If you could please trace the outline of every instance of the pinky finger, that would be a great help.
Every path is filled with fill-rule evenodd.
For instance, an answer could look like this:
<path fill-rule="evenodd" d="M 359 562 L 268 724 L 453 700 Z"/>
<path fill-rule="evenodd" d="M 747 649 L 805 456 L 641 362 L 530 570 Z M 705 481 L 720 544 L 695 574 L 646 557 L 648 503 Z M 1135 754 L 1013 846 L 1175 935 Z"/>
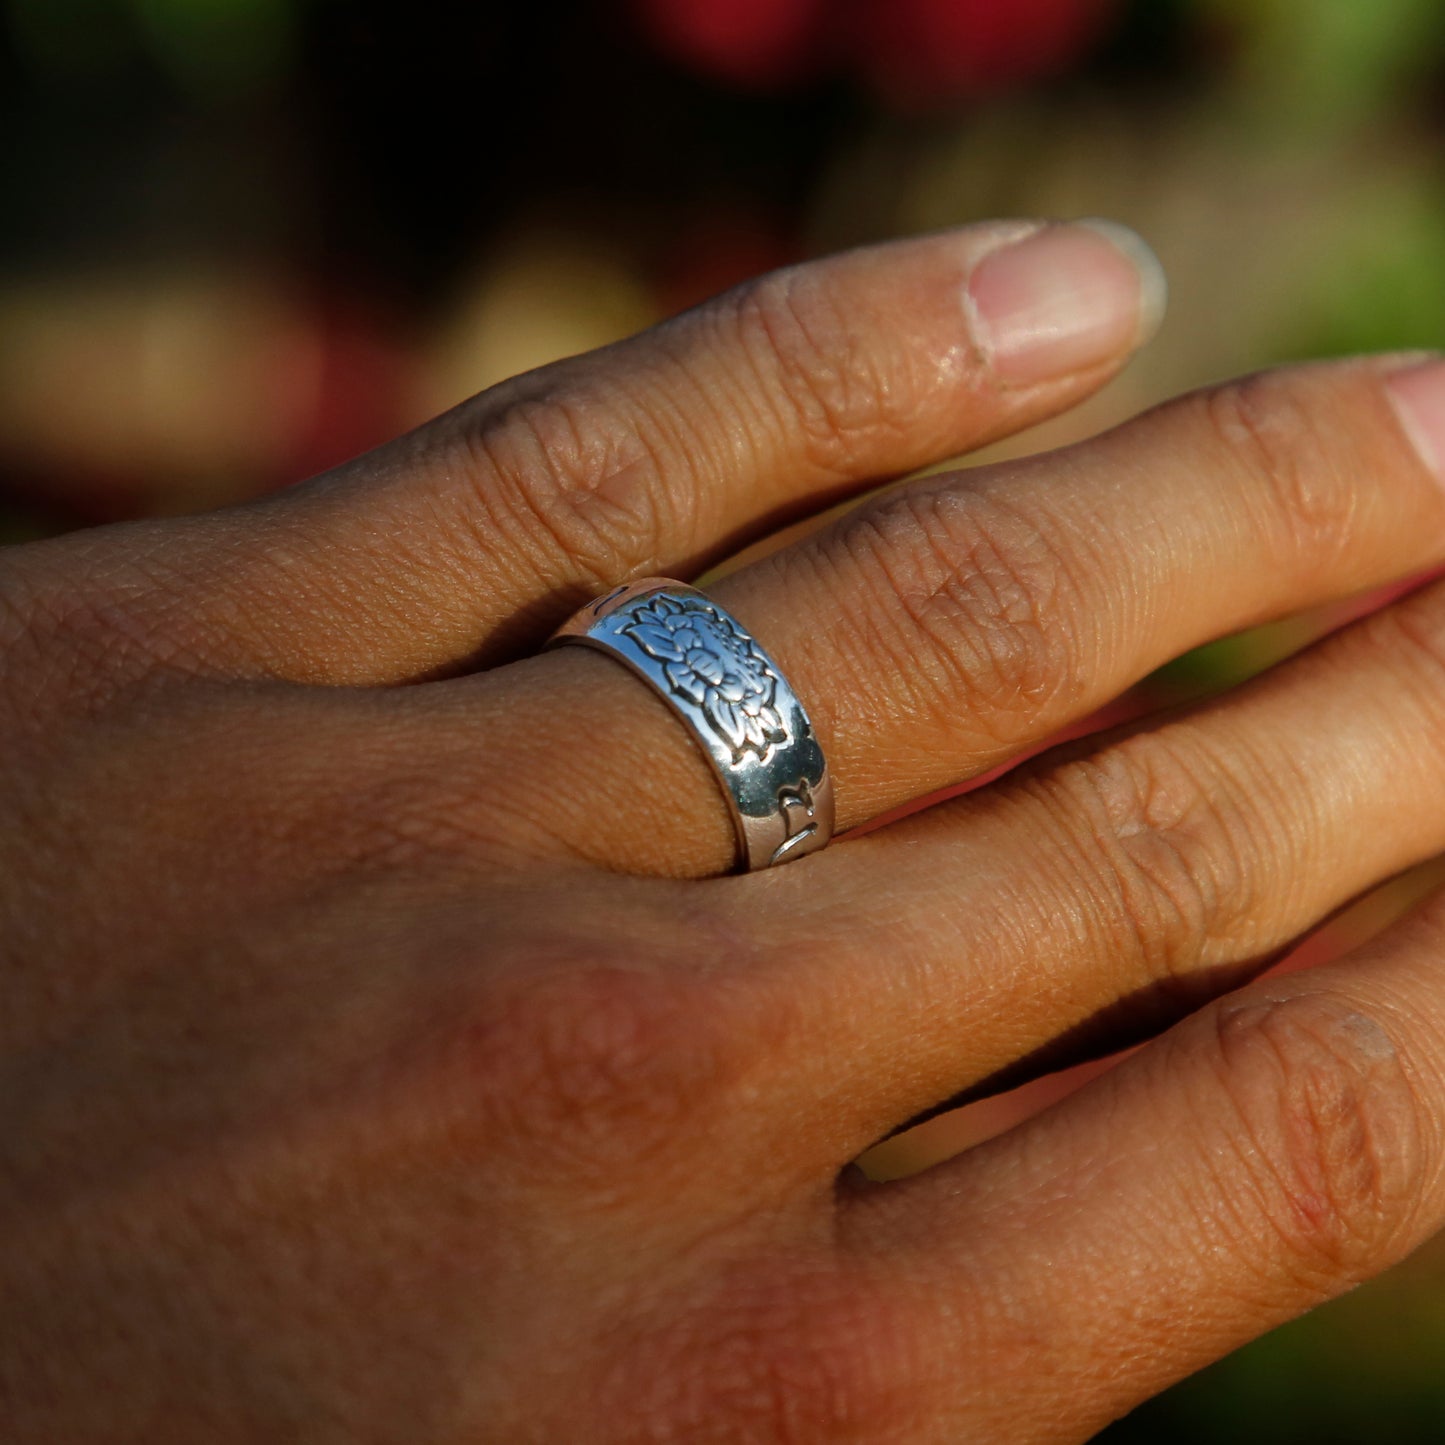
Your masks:
<path fill-rule="evenodd" d="M 961 1437 L 1028 1442 L 1083 1440 L 1143 1400 L 1264 1332 L 1391 1266 L 1445 1224 L 1445 893 L 1350 956 L 1326 967 L 1263 981 L 1217 1001 L 1063 1103 L 953 1162 L 901 1184 L 869 1187 L 846 1202 L 847 1233 L 863 1253 L 880 1262 L 935 1323 L 936 1408 Z"/>

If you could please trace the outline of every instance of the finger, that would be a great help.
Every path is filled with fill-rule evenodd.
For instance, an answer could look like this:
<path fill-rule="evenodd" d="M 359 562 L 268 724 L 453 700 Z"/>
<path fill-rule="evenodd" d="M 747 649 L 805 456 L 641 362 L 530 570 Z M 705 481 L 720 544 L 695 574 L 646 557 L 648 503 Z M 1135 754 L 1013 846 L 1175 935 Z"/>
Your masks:
<path fill-rule="evenodd" d="M 1445 1224 L 1445 1068 L 1445 897 L 1337 964 L 1253 985 L 1210 1006 L 1099 1080 L 1015 1131 L 902 1185 L 866 1190 L 847 1203 L 847 1232 L 860 1251 L 881 1264 L 932 1332 L 936 1414 L 966 1437 L 1035 1441 L 1082 1440 L 1130 1407 L 1237 1346 L 1387 1268 Z M 990 1389 L 989 1380 L 1017 1380 L 1004 1364 L 1027 1357 L 1031 1390 Z M 955 1351 L 967 1341 L 967 1370 Z"/>
<path fill-rule="evenodd" d="M 1402 429 L 1384 385 L 1392 363 L 1349 363 L 1282 371 L 1188 397 L 1065 453 L 910 484 L 870 503 L 791 548 L 721 580 L 712 591 L 768 649 L 809 709 L 830 764 L 842 829 L 994 766 L 1091 712 L 1164 660 L 1213 637 L 1396 577 L 1445 557 L 1445 496 Z M 485 685 L 500 730 L 470 733 L 509 762 L 493 797 L 508 799 L 560 848 L 615 868 L 677 873 L 721 871 L 731 863 L 731 830 L 716 786 L 675 719 L 654 694 L 610 660 L 565 649 L 491 675 Z M 436 702 L 478 727 L 476 705 L 466 692 Z M 1437 392 L 1445 385 L 1444 366 L 1426 375 Z"/>
<path fill-rule="evenodd" d="M 490 390 L 400 441 L 268 504 L 170 529 L 164 563 L 184 612 L 169 618 L 212 663 L 328 682 L 378 682 L 413 677 L 463 662 L 483 666 L 530 649 L 586 598 L 640 572 L 693 572 L 783 520 L 823 507 L 866 484 L 979 445 L 1074 404 L 1108 378 L 1155 326 L 1163 303 L 1162 275 L 1141 241 L 1114 225 L 1006 222 L 868 248 L 767 276 L 619 345 L 540 369 Z"/>
<path fill-rule="evenodd" d="M 1365 619 L 1232 693 L 1060 763 L 1045 756 L 994 785 L 901 821 L 796 871 L 768 879 L 767 926 L 779 932 L 780 962 L 762 986 L 791 1002 L 828 1049 L 790 1061 L 788 1088 L 833 1110 L 839 1158 L 966 1090 L 995 1090 L 1099 1052 L 1137 1042 L 1242 980 L 1331 912 L 1377 883 L 1445 849 L 1445 583 L 1436 583 Z M 838 1108 L 839 1059 L 873 1084 Z M 808 933 L 838 941 L 829 956 L 807 943 Z"/>

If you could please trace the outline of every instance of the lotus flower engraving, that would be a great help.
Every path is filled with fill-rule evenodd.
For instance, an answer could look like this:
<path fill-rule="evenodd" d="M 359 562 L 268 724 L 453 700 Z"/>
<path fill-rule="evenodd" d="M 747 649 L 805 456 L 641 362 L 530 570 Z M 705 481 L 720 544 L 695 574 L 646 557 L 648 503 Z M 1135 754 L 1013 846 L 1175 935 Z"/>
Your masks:
<path fill-rule="evenodd" d="M 630 636 L 646 654 L 661 664 L 672 689 L 697 707 L 738 763 L 750 750 L 763 760 L 771 746 L 787 739 L 787 729 L 776 703 L 777 677 L 756 644 L 725 615 L 704 600 L 658 595 L 635 607 L 631 621 L 620 630 Z"/>

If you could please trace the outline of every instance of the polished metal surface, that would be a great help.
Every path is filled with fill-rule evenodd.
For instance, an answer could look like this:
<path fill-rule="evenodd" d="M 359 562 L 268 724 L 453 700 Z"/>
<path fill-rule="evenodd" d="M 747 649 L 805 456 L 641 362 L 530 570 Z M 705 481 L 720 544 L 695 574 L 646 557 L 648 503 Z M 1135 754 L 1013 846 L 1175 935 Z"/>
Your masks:
<path fill-rule="evenodd" d="M 618 588 L 583 607 L 549 640 L 548 647 L 576 643 L 608 652 L 653 686 L 682 718 L 719 779 L 735 824 L 739 867 L 750 872 L 799 858 L 825 847 L 833 832 L 834 802 L 826 762 L 803 707 L 772 660 L 730 614 L 698 590 L 670 579 L 646 578 Z"/>

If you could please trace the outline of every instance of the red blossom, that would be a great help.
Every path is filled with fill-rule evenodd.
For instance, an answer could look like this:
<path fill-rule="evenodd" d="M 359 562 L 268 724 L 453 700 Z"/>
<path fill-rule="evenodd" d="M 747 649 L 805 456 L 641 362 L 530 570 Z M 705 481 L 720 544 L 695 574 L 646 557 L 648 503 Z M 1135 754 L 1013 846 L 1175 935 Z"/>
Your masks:
<path fill-rule="evenodd" d="M 666 54 L 709 76 L 749 88 L 784 87 L 816 70 L 833 5 L 832 0 L 632 0 L 640 21 L 654 44 Z"/>
<path fill-rule="evenodd" d="M 781 88 L 830 70 L 846 69 L 888 98 L 904 104 L 933 103 L 994 92 L 1058 75 L 1083 59 L 1117 14 L 1120 0 L 632 0 L 641 24 L 657 48 L 689 67 L 723 81 L 751 88 Z"/>
<path fill-rule="evenodd" d="M 865 0 L 856 7 L 854 50 L 857 65 L 880 92 L 905 101 L 947 100 L 999 91 L 1062 74 L 1083 59 L 1117 13 L 1116 0 Z"/>

